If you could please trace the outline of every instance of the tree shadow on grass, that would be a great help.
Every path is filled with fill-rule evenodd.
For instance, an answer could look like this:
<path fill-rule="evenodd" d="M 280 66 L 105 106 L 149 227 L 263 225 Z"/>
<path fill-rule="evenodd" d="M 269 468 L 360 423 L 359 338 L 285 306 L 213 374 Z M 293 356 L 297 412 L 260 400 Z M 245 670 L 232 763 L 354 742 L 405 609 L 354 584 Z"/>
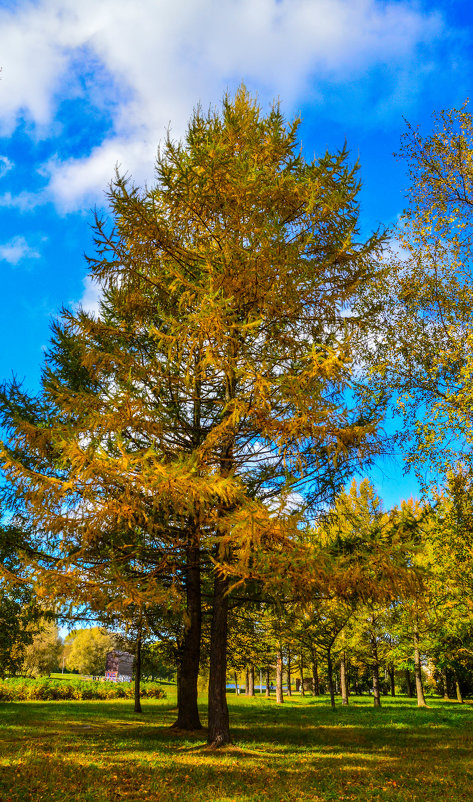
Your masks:
<path fill-rule="evenodd" d="M 430 802 L 440 796 L 443 800 L 469 800 L 471 796 L 471 710 L 443 704 L 426 711 L 400 704 L 378 710 L 354 705 L 333 711 L 315 700 L 288 706 L 264 705 L 260 704 L 231 705 L 234 746 L 221 750 L 207 750 L 203 732 L 181 734 L 169 729 L 176 716 L 172 704 L 149 705 L 141 717 L 123 704 L 108 703 L 100 708 L 97 703 L 42 703 L 11 705 L 4 713 L 5 734 L 1 749 L 0 799 L 15 802 L 30 800 L 97 802 L 113 799 L 181 800 L 185 802 L 272 800 L 376 800 Z"/>

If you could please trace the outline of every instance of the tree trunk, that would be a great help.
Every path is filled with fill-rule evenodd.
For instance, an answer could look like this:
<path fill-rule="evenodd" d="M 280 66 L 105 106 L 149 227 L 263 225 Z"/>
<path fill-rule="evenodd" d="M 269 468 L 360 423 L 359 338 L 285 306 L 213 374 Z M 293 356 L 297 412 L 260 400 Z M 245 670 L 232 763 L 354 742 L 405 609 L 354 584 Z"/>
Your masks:
<path fill-rule="evenodd" d="M 185 576 L 186 592 L 186 615 L 183 638 L 178 650 L 177 690 L 178 710 L 178 716 L 176 721 L 172 726 L 179 729 L 188 730 L 195 730 L 202 729 L 198 711 L 198 678 L 200 654 L 202 613 L 201 606 L 200 552 L 198 546 L 189 544 L 186 550 L 186 572 Z"/>
<path fill-rule="evenodd" d="M 292 681 L 291 674 L 291 652 L 289 648 L 288 647 L 287 658 L 287 667 L 286 671 L 287 675 L 287 694 L 290 698 L 292 696 L 291 679 Z"/>
<path fill-rule="evenodd" d="M 359 695 L 358 674 L 358 667 L 355 667 L 353 674 L 353 679 L 354 691 L 355 695 Z"/>
<path fill-rule="evenodd" d="M 250 694 L 250 687 L 249 689 L 250 684 L 249 669 L 248 665 L 246 665 L 245 672 L 245 696 L 249 696 Z"/>
<path fill-rule="evenodd" d="M 390 688 L 391 696 L 395 698 L 395 672 L 394 665 L 391 665 L 389 669 L 388 668 L 388 672 L 390 683 Z"/>
<path fill-rule="evenodd" d="M 300 654 L 300 692 L 302 696 L 305 696 L 304 681 L 304 667 L 302 654 Z"/>
<path fill-rule="evenodd" d="M 348 671 L 346 654 L 347 653 L 343 652 L 340 665 L 340 681 L 342 701 L 342 705 L 348 705 L 348 698 L 349 694 L 348 687 L 348 679 L 347 675 Z"/>
<path fill-rule="evenodd" d="M 211 626 L 210 655 L 209 691 L 208 708 L 208 743 L 216 748 L 231 743 L 229 724 L 229 714 L 226 696 L 226 671 L 228 628 L 228 579 L 216 574 L 214 583 L 213 610 Z"/>
<path fill-rule="evenodd" d="M 446 667 L 442 672 L 443 686 L 443 698 L 446 700 L 450 699 L 449 698 L 448 683 L 448 675 Z"/>
<path fill-rule="evenodd" d="M 316 650 L 312 648 L 311 653 L 311 662 L 312 684 L 312 692 L 314 696 L 318 696 L 320 692 L 319 678 L 318 673 L 318 665 L 317 654 Z"/>
<path fill-rule="evenodd" d="M 276 703 L 283 703 L 283 665 L 281 645 L 280 647 L 279 645 L 276 657 Z"/>
<path fill-rule="evenodd" d="M 421 671 L 420 650 L 419 645 L 420 639 L 418 630 L 416 626 L 414 633 L 414 656 L 415 676 L 417 700 L 417 705 L 420 707 L 427 707 L 423 689 Z"/>
<path fill-rule="evenodd" d="M 374 706 L 377 707 L 381 707 L 380 687 L 379 676 L 379 662 L 376 637 L 373 634 L 370 638 L 371 643 L 372 659 L 373 694 Z"/>
<path fill-rule="evenodd" d="M 235 670 L 234 672 L 234 677 L 235 691 L 235 695 L 239 695 L 239 689 L 237 672 Z"/>
<path fill-rule="evenodd" d="M 266 688 L 265 695 L 267 698 L 270 697 L 270 670 L 268 666 L 265 673 L 266 677 Z"/>
<path fill-rule="evenodd" d="M 134 713 L 142 713 L 140 693 L 141 673 L 141 657 L 142 635 L 142 629 L 141 612 L 138 626 L 136 643 L 135 654 L 135 670 L 134 693 Z"/>
<path fill-rule="evenodd" d="M 327 651 L 327 669 L 328 683 L 331 705 L 332 709 L 335 709 L 335 698 L 333 678 L 333 669 L 331 651 L 331 647 L 329 647 Z"/>
<path fill-rule="evenodd" d="M 405 676 L 407 688 L 408 696 L 410 698 L 412 698 L 414 694 L 413 695 L 413 691 L 410 672 L 409 668 L 405 668 Z"/>
<path fill-rule="evenodd" d="M 254 685 L 255 683 L 255 676 L 254 665 L 252 664 L 249 668 L 249 696 L 254 697 L 255 695 Z"/>
<path fill-rule="evenodd" d="M 462 704 L 463 704 L 463 698 L 458 678 L 456 671 L 454 672 L 455 686 L 457 701 Z"/>

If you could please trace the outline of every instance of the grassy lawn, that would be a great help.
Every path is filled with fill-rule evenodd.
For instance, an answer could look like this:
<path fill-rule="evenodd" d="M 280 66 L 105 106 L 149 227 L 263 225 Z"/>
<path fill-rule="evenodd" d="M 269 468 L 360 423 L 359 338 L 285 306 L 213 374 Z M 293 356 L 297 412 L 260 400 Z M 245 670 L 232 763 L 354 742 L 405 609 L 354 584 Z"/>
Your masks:
<path fill-rule="evenodd" d="M 142 716 L 133 713 L 130 700 L 0 703 L 0 801 L 9 802 L 77 800 L 95 802 L 114 800 L 167 800 L 227 802 L 306 800 L 396 800 L 400 802 L 442 802 L 473 799 L 473 705 L 430 699 L 428 710 L 418 710 L 413 700 L 384 698 L 382 710 L 373 710 L 369 699 L 351 699 L 351 706 L 330 711 L 326 698 L 294 697 L 279 707 L 273 700 L 229 696 L 235 746 L 221 751 L 208 751 L 202 734 L 182 736 L 168 729 L 176 716 L 170 687 L 167 700 L 146 700 Z"/>

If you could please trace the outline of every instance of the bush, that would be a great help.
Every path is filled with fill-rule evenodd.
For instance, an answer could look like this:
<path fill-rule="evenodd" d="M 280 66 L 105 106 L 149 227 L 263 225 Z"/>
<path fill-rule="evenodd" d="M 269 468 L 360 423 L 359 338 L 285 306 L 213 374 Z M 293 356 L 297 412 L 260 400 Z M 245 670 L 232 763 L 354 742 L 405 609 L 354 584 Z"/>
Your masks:
<path fill-rule="evenodd" d="M 0 681 L 0 701 L 45 700 L 89 700 L 123 698 L 134 698 L 134 688 L 133 683 L 120 683 L 101 681 L 74 679 L 65 680 L 45 678 L 11 678 Z M 165 692 L 157 683 L 147 682 L 141 685 L 141 698 L 166 698 Z"/>

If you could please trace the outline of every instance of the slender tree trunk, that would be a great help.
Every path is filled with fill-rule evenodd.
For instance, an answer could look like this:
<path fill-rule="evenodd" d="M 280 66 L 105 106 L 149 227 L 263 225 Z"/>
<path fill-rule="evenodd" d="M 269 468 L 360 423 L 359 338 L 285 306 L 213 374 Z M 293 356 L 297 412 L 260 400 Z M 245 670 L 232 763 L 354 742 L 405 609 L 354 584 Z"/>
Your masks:
<path fill-rule="evenodd" d="M 287 665 L 286 669 L 287 677 L 287 694 L 290 698 L 292 696 L 292 692 L 291 683 L 292 679 L 291 674 L 291 653 L 290 648 L 288 648 L 287 657 Z"/>
<path fill-rule="evenodd" d="M 248 665 L 246 665 L 245 672 L 245 696 L 249 696 L 250 692 L 249 685 L 250 687 L 249 669 Z"/>
<path fill-rule="evenodd" d="M 302 696 L 305 696 L 304 681 L 304 668 L 303 657 L 301 653 L 300 656 L 300 683 L 301 681 L 300 688 L 300 692 Z"/>
<path fill-rule="evenodd" d="M 239 695 L 239 689 L 237 672 L 235 670 L 234 672 L 234 677 L 235 691 L 235 695 Z"/>
<path fill-rule="evenodd" d="M 317 652 L 313 647 L 311 650 L 311 661 L 312 683 L 312 692 L 314 696 L 318 696 L 320 692 L 319 678 L 318 673 L 318 667 Z"/>
<path fill-rule="evenodd" d="M 248 695 L 252 697 L 256 696 L 255 695 L 254 684 L 255 676 L 254 665 L 252 664 L 249 668 L 249 690 Z"/>
<path fill-rule="evenodd" d="M 348 689 L 348 680 L 347 673 L 348 671 L 346 654 L 347 653 L 343 652 L 340 665 L 340 681 L 342 701 L 342 705 L 348 705 L 349 690 Z"/>
<path fill-rule="evenodd" d="M 135 652 L 135 669 L 134 692 L 134 713 L 142 713 L 140 689 L 141 679 L 141 657 L 142 635 L 142 624 L 141 611 L 138 625 Z"/>
<path fill-rule="evenodd" d="M 216 574 L 214 583 L 213 610 L 211 626 L 210 659 L 208 714 L 208 743 L 216 748 L 231 743 L 229 723 L 229 714 L 226 696 L 226 671 L 228 628 L 228 579 Z"/>
<path fill-rule="evenodd" d="M 186 572 L 185 576 L 186 592 L 186 616 L 183 639 L 178 648 L 177 688 L 178 708 L 178 716 L 176 722 L 171 726 L 185 730 L 195 730 L 202 729 L 198 711 L 198 678 L 200 654 L 202 613 L 201 612 L 201 586 L 200 551 L 194 540 L 194 546 L 190 541 L 186 549 Z"/>
<path fill-rule="evenodd" d="M 283 703 L 283 663 L 281 646 L 279 644 L 276 659 L 276 703 Z"/>
<path fill-rule="evenodd" d="M 446 667 L 442 672 L 443 684 L 443 698 L 446 700 L 450 699 L 449 698 L 448 683 L 448 675 Z"/>
<path fill-rule="evenodd" d="M 419 643 L 420 639 L 417 626 L 414 631 L 414 656 L 415 676 L 417 700 L 417 705 L 420 707 L 427 707 L 424 694 L 422 682 L 421 668 L 420 651 Z"/>
<path fill-rule="evenodd" d="M 265 695 L 268 699 L 270 696 L 270 671 L 269 667 L 267 667 L 265 672 L 266 678 L 266 688 Z"/>
<path fill-rule="evenodd" d="M 331 650 L 330 646 L 327 651 L 327 667 L 328 685 L 331 705 L 332 709 L 335 709 L 335 698 L 333 676 L 333 668 Z"/>
<path fill-rule="evenodd" d="M 405 676 L 407 688 L 408 697 L 412 699 L 414 695 L 412 685 L 411 676 L 409 668 L 405 668 Z"/>
<path fill-rule="evenodd" d="M 358 667 L 357 666 L 354 670 L 353 675 L 354 693 L 358 696 L 359 695 L 358 674 Z"/>
<path fill-rule="evenodd" d="M 463 704 L 463 698 L 459 681 L 456 671 L 454 671 L 455 686 L 457 701 L 462 704 Z"/>
<path fill-rule="evenodd" d="M 395 672 L 394 665 L 391 665 L 389 669 L 388 668 L 388 673 L 390 681 L 390 688 L 391 696 L 395 698 Z"/>
<path fill-rule="evenodd" d="M 376 637 L 373 634 L 370 638 L 371 643 L 372 659 L 373 694 L 374 706 L 377 707 L 381 707 L 379 672 L 379 662 Z"/>
<path fill-rule="evenodd" d="M 260 667 L 259 674 L 259 689 L 260 697 L 262 696 L 263 688 L 263 676 L 261 668 Z"/>

